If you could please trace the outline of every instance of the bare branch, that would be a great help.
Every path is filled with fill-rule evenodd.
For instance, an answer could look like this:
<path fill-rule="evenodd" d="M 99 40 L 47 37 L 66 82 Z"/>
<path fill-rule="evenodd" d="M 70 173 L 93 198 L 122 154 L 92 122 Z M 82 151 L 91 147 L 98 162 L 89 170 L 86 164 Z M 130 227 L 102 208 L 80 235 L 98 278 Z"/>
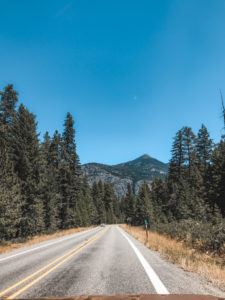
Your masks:
<path fill-rule="evenodd" d="M 225 128 L 225 109 L 223 96 L 221 90 L 220 91 L 221 98 L 222 104 L 222 112 L 224 120 L 224 130 Z"/>

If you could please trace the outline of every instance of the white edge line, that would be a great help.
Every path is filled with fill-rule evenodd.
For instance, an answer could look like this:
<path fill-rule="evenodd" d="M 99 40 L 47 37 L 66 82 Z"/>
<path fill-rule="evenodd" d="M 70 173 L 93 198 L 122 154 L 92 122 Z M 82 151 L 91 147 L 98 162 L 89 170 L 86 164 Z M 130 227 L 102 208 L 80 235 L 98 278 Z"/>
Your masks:
<path fill-rule="evenodd" d="M 145 270 L 157 293 L 160 294 L 169 294 L 169 292 L 162 282 L 158 276 L 141 253 L 136 247 L 133 243 L 123 231 L 120 227 L 117 227 L 118 229 L 125 238 L 126 238 L 130 245 L 133 249 L 141 263 Z"/>
<path fill-rule="evenodd" d="M 20 255 L 37 250 L 37 249 L 44 248 L 48 246 L 50 246 L 63 241 L 66 240 L 71 239 L 78 236 L 78 235 L 82 235 L 81 234 L 89 232 L 97 229 L 99 227 L 95 228 L 85 231 L 87 230 L 80 232 L 76 233 L 71 236 L 63 238 L 58 238 L 61 239 L 54 242 L 46 244 L 48 245 L 43 245 L 38 247 L 27 250 L 13 255 L 3 258 L 0 259 L 0 262 L 7 260 Z"/>

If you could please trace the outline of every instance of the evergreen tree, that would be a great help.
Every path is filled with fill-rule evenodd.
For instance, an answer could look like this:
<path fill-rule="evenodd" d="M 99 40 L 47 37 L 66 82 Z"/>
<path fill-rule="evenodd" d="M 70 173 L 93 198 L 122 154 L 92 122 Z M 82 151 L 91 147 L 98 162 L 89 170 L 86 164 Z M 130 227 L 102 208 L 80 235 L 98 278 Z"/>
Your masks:
<path fill-rule="evenodd" d="M 105 206 L 106 216 L 107 223 L 111 224 L 115 223 L 116 220 L 115 219 L 113 204 L 115 200 L 115 196 L 113 186 L 111 183 L 105 183 L 104 186 L 104 197 L 103 201 Z"/>
<path fill-rule="evenodd" d="M 76 177 L 79 177 L 81 174 L 81 170 L 79 158 L 76 151 L 75 135 L 74 122 L 71 114 L 68 111 L 64 124 L 64 131 L 62 137 L 62 155 L 64 160 L 70 164 L 70 168 L 73 172 Z"/>
<path fill-rule="evenodd" d="M 5 128 L 1 127 L 0 130 L 0 240 L 8 240 L 19 237 L 21 233 L 21 207 L 22 205 L 21 200 L 20 189 L 17 177 L 14 172 L 12 163 L 9 160 L 7 152 L 7 148 L 5 138 L 6 133 Z"/>
<path fill-rule="evenodd" d="M 16 115 L 16 105 L 18 101 L 18 91 L 17 93 L 14 89 L 13 91 L 13 86 L 14 85 L 10 84 L 5 87 L 3 92 L 0 92 L 1 99 L 0 104 L 0 124 L 2 124 L 6 126 L 6 130 L 9 130 L 9 128 L 12 124 L 12 121 L 13 119 Z"/>
<path fill-rule="evenodd" d="M 130 216 L 132 219 L 133 222 L 135 218 L 135 197 L 132 190 L 131 184 L 128 184 L 127 188 L 127 192 L 125 197 L 124 199 L 124 203 L 123 210 L 124 208 L 125 222 Z"/>
<path fill-rule="evenodd" d="M 104 194 L 103 193 L 103 187 L 102 182 L 96 183 L 98 182 L 94 182 L 92 188 L 92 196 L 94 204 L 97 210 L 98 216 L 97 220 L 97 224 L 104 223 L 106 222 L 106 216 L 105 207 L 103 201 Z"/>
<path fill-rule="evenodd" d="M 215 148 L 212 155 L 212 165 L 210 169 L 211 182 L 209 195 L 210 201 L 210 205 L 212 209 L 212 214 L 219 216 L 218 207 L 224 218 L 225 216 L 225 139 L 222 139 L 218 145 L 217 144 Z"/>
<path fill-rule="evenodd" d="M 1 99 L 0 100 L 0 126 L 4 131 L 5 147 L 7 148 L 7 152 L 10 160 L 12 159 L 12 147 L 13 143 L 12 138 L 12 122 L 16 115 L 16 105 L 18 101 L 18 94 L 14 89 L 13 91 L 13 86 L 14 85 L 10 84 L 5 87 L 3 92 L 0 92 Z"/>
<path fill-rule="evenodd" d="M 186 174 L 189 178 L 191 175 L 191 171 L 192 173 L 193 169 L 197 162 L 196 147 L 196 138 L 190 127 L 182 127 L 184 146 L 183 150 L 184 156 L 184 164 L 187 166 L 188 170 L 188 174 Z"/>
<path fill-rule="evenodd" d="M 120 205 L 120 198 L 115 196 L 114 195 L 113 202 L 113 210 L 114 220 L 114 224 L 115 222 L 117 223 L 121 221 L 122 220 L 121 216 Z"/>
<path fill-rule="evenodd" d="M 45 227 L 48 232 L 52 232 L 56 231 L 59 225 L 58 215 L 59 213 L 59 209 L 60 197 L 58 189 L 58 170 L 55 166 L 53 156 L 52 158 L 53 153 L 50 151 L 52 143 L 51 139 L 47 131 L 44 136 L 44 140 L 41 145 L 40 157 L 41 173 L 41 195 L 44 207 L 44 215 Z"/>
<path fill-rule="evenodd" d="M 62 137 L 61 148 L 61 155 L 62 159 L 59 170 L 60 180 L 61 206 L 61 210 L 60 214 L 61 220 L 61 228 L 70 228 L 78 225 L 78 209 L 81 209 L 82 204 L 80 203 L 81 199 L 81 182 L 80 177 L 81 173 L 81 169 L 78 156 L 76 152 L 75 135 L 75 131 L 73 127 L 74 126 L 74 122 L 70 113 L 67 114 L 64 124 L 64 129 Z"/>
<path fill-rule="evenodd" d="M 58 174 L 57 179 L 59 175 L 58 175 L 59 167 L 61 160 L 62 155 L 61 154 L 61 136 L 58 132 L 57 129 L 54 134 L 49 147 L 48 162 L 50 164 L 54 167 L 56 173 Z"/>
<path fill-rule="evenodd" d="M 28 236 L 37 234 L 44 231 L 43 208 L 43 204 L 40 198 L 40 163 L 39 165 L 40 156 L 38 135 L 36 132 L 36 125 L 35 116 L 31 113 L 21 104 L 19 107 L 18 113 L 14 119 L 12 127 L 13 131 L 13 158 L 15 171 L 19 178 L 21 189 L 21 197 L 23 205 L 22 210 L 22 232 L 23 236 Z"/>
<path fill-rule="evenodd" d="M 201 172 L 203 176 L 205 175 L 209 166 L 211 160 L 213 145 L 212 139 L 211 139 L 206 127 L 202 124 L 201 128 L 198 133 L 197 140 L 197 153 L 199 164 L 198 163 Z"/>
<path fill-rule="evenodd" d="M 170 161 L 169 168 L 169 179 L 174 180 L 179 180 L 179 179 L 183 174 L 183 165 L 185 160 L 184 153 L 184 141 L 183 132 L 184 131 L 180 130 L 176 133 L 176 136 L 175 136 L 172 148 L 172 157 Z"/>
<path fill-rule="evenodd" d="M 101 200 L 104 206 L 103 200 L 104 202 L 104 193 L 105 193 L 104 189 L 104 185 L 102 181 L 100 179 L 97 184 L 98 185 L 98 189 L 99 197 Z"/>
<path fill-rule="evenodd" d="M 158 178 L 154 178 L 152 183 L 151 192 L 151 199 L 154 210 L 153 221 L 155 223 L 163 223 L 167 222 L 167 218 L 166 216 L 168 208 L 167 197 L 167 191 L 165 182 L 162 179 Z"/>
<path fill-rule="evenodd" d="M 84 203 L 86 210 L 87 216 L 87 220 L 88 224 L 87 225 L 97 224 L 98 222 L 98 215 L 96 207 L 95 207 L 93 199 L 91 194 L 91 190 L 88 182 L 88 178 L 86 174 L 83 178 L 82 187 Z"/>
<path fill-rule="evenodd" d="M 146 182 L 144 181 L 139 190 L 137 197 L 136 205 L 135 222 L 138 225 L 143 225 L 145 220 L 147 220 L 149 224 L 151 224 L 153 219 L 153 208 L 150 197 L 150 190 Z"/>
<path fill-rule="evenodd" d="M 192 167 L 192 170 L 189 180 L 190 200 L 188 204 L 192 214 L 190 216 L 192 219 L 204 222 L 208 221 L 207 220 L 208 206 L 206 202 L 205 189 L 204 181 L 200 170 L 196 165 Z"/>

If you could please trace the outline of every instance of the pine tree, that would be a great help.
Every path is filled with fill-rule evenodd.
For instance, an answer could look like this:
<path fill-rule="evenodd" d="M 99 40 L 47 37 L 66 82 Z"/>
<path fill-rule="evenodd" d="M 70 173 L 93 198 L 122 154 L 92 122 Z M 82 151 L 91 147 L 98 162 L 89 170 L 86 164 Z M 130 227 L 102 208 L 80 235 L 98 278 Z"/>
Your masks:
<path fill-rule="evenodd" d="M 135 215 L 135 197 L 132 190 L 131 184 L 128 184 L 127 188 L 127 192 L 125 197 L 124 200 L 124 207 L 123 207 L 125 216 L 125 220 L 126 222 L 127 218 L 132 218 L 132 221 L 134 221 Z"/>
<path fill-rule="evenodd" d="M 101 200 L 104 206 L 103 200 L 104 202 L 104 193 L 105 193 L 104 189 L 104 185 L 102 181 L 100 179 L 97 184 L 98 188 L 99 197 Z"/>
<path fill-rule="evenodd" d="M 81 210 L 81 206 L 82 206 L 80 202 L 81 198 L 81 180 L 80 182 L 81 169 L 78 156 L 76 152 L 75 135 L 75 131 L 73 127 L 74 126 L 74 122 L 70 113 L 67 114 L 64 124 L 64 129 L 62 137 L 61 148 L 61 155 L 62 159 L 59 170 L 60 178 L 61 209 L 60 215 L 61 219 L 61 228 L 70 228 L 78 225 L 78 220 L 77 209 Z M 78 214 L 82 213 L 80 210 Z"/>
<path fill-rule="evenodd" d="M 183 133 L 184 147 L 183 151 L 184 155 L 184 164 L 187 166 L 188 170 L 188 174 L 185 175 L 188 175 L 190 177 L 194 166 L 195 166 L 197 162 L 196 145 L 196 138 L 190 127 L 186 127 L 185 125 L 182 130 Z"/>
<path fill-rule="evenodd" d="M 49 147 L 48 162 L 50 164 L 54 167 L 55 171 L 56 172 L 58 176 L 57 177 L 56 175 L 57 179 L 59 175 L 58 175 L 59 167 L 61 160 L 62 155 L 61 154 L 61 136 L 58 132 L 57 129 L 54 134 Z"/>
<path fill-rule="evenodd" d="M 153 216 L 154 220 L 152 220 L 156 223 L 163 223 L 167 222 L 167 219 L 166 214 L 168 209 L 167 196 L 167 191 L 165 182 L 162 179 L 158 178 L 154 178 L 152 183 L 151 190 L 151 199 L 154 210 L 154 214 Z"/>
<path fill-rule="evenodd" d="M 0 104 L 0 124 L 7 126 L 6 129 L 7 131 L 12 124 L 13 117 L 14 118 L 16 115 L 16 105 L 18 101 L 18 91 L 17 93 L 14 89 L 13 91 L 13 86 L 14 85 L 10 84 L 9 85 L 5 87 L 3 92 L 0 92 L 1 99 Z"/>
<path fill-rule="evenodd" d="M 189 179 L 189 188 L 191 196 L 189 207 L 192 213 L 191 218 L 199 221 L 206 222 L 207 220 L 208 205 L 206 201 L 205 190 L 204 180 L 202 176 L 202 174 L 199 168 L 195 165 L 192 169 L 191 175 Z"/>
<path fill-rule="evenodd" d="M 210 140 L 210 136 L 206 127 L 202 124 L 201 128 L 198 133 L 197 140 L 197 154 L 199 163 L 198 164 L 201 172 L 203 176 L 205 175 L 209 166 L 211 159 L 213 147 L 213 143 L 211 138 Z"/>
<path fill-rule="evenodd" d="M 14 89 L 13 91 L 13 86 L 14 85 L 10 84 L 5 87 L 3 92 L 0 92 L 1 99 L 0 102 L 0 126 L 5 133 L 4 135 L 5 141 L 5 147 L 7 148 L 7 152 L 10 160 L 12 159 L 12 144 L 13 146 L 12 137 L 12 122 L 16 115 L 16 105 L 18 101 L 18 94 Z"/>
<path fill-rule="evenodd" d="M 150 197 L 150 191 L 148 186 L 146 182 L 144 181 L 139 190 L 137 197 L 136 206 L 135 219 L 135 223 L 138 225 L 143 225 L 145 220 L 147 220 L 149 224 L 151 224 L 153 219 L 154 211 L 153 213 L 153 208 Z"/>
<path fill-rule="evenodd" d="M 173 214 L 176 220 L 182 220 L 191 218 L 192 214 L 191 208 L 192 198 L 191 192 L 190 190 L 190 186 L 187 180 L 185 180 L 182 178 L 179 182 L 179 183 L 175 185 L 176 189 L 175 189 L 173 197 L 174 197 Z"/>
<path fill-rule="evenodd" d="M 103 186 L 101 181 L 100 183 L 94 182 L 92 188 L 92 196 L 94 204 L 97 210 L 97 216 L 98 214 L 97 220 L 97 224 L 104 223 L 106 222 L 106 216 L 105 207 L 103 201 L 104 194 L 103 193 Z"/>
<path fill-rule="evenodd" d="M 210 169 L 211 183 L 210 190 L 209 195 L 210 193 L 209 199 L 210 197 L 210 205 L 212 209 L 212 213 L 218 215 L 218 207 L 224 218 L 225 216 L 225 139 L 222 139 L 218 145 L 217 144 L 215 148 L 212 155 L 212 165 Z"/>
<path fill-rule="evenodd" d="M 113 211 L 114 219 L 114 223 L 117 223 L 121 221 L 122 220 L 121 216 L 120 205 L 120 198 L 118 197 L 114 194 L 115 195 L 113 199 Z"/>
<path fill-rule="evenodd" d="M 23 209 L 23 215 L 22 232 L 23 236 L 28 236 L 37 234 L 44 231 L 43 210 L 43 204 L 39 196 L 40 190 L 40 163 L 39 165 L 40 156 L 38 135 L 36 132 L 36 125 L 35 116 L 31 113 L 21 104 L 17 114 L 13 121 L 12 129 L 13 135 L 13 151 L 14 169 L 19 178 L 21 189 L 21 196 L 23 204 L 22 211 Z"/>
<path fill-rule="evenodd" d="M 115 200 L 115 196 L 113 186 L 111 183 L 105 183 L 104 186 L 104 197 L 103 202 L 105 206 L 106 216 L 107 223 L 111 224 L 115 223 L 116 219 L 114 213 L 114 211 L 113 204 Z"/>
<path fill-rule="evenodd" d="M 74 122 L 71 114 L 69 113 L 68 112 L 64 123 L 64 130 L 62 138 L 62 151 L 63 159 L 70 164 L 70 168 L 73 172 L 76 177 L 78 177 L 82 174 L 81 170 L 79 158 L 76 151 L 75 135 Z"/>
<path fill-rule="evenodd" d="M 0 240 L 8 240 L 19 237 L 21 233 L 21 207 L 22 205 L 21 200 L 20 189 L 17 177 L 13 170 L 13 166 L 8 157 L 5 135 L 6 135 L 5 128 L 1 127 L 0 132 Z"/>
<path fill-rule="evenodd" d="M 55 166 L 53 156 L 52 158 L 53 153 L 50 151 L 52 143 L 51 139 L 47 131 L 44 136 L 44 140 L 41 145 L 40 157 L 41 173 L 41 195 L 44 207 L 44 215 L 45 227 L 47 232 L 52 232 L 56 231 L 59 225 L 58 214 L 59 209 L 58 206 L 60 202 L 60 197 L 58 189 L 58 170 Z"/>
<path fill-rule="evenodd" d="M 183 132 L 184 131 L 180 130 L 176 133 L 176 136 L 175 136 L 172 148 L 172 157 L 170 161 L 169 168 L 169 179 L 173 181 L 174 180 L 179 180 L 179 179 L 183 174 L 183 165 L 185 160 L 184 153 L 184 141 Z"/>
<path fill-rule="evenodd" d="M 82 187 L 84 203 L 85 207 L 87 211 L 88 220 L 88 224 L 86 225 L 97 224 L 98 222 L 98 215 L 96 207 L 94 204 L 94 202 L 91 194 L 91 190 L 88 182 L 88 178 L 86 174 L 83 178 Z"/>

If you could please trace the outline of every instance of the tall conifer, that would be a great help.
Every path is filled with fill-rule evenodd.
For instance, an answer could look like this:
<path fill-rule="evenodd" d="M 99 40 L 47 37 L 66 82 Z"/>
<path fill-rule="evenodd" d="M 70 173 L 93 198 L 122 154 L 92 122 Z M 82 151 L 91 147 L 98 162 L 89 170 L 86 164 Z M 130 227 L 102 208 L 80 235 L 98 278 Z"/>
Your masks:
<path fill-rule="evenodd" d="M 70 113 L 67 114 L 64 124 L 64 129 L 62 137 L 61 148 L 61 152 L 62 160 L 59 171 L 60 175 L 60 181 L 61 203 L 61 214 L 60 212 L 61 220 L 61 228 L 69 228 L 78 225 L 77 223 L 78 219 L 77 212 L 79 205 L 78 205 L 81 200 L 81 180 L 80 182 L 81 169 L 78 156 L 76 152 L 75 135 L 74 122 Z"/>
<path fill-rule="evenodd" d="M 36 131 L 37 124 L 35 120 L 35 116 L 31 113 L 21 104 L 17 114 L 13 122 L 13 151 L 14 167 L 20 181 L 21 189 L 21 194 L 23 205 L 23 225 L 22 232 L 24 236 L 34 235 L 38 233 L 43 232 L 44 228 L 43 213 L 43 204 L 40 195 L 40 184 L 41 180 L 40 176 L 40 155 L 38 135 Z"/>
<path fill-rule="evenodd" d="M 22 219 L 21 215 L 21 209 L 22 205 L 21 201 L 20 188 L 16 174 L 14 173 L 13 166 L 8 157 L 7 148 L 5 140 L 5 136 L 6 134 L 5 129 L 1 128 L 0 131 L 0 241 L 4 240 L 8 240 L 19 237 L 21 234 L 21 223 Z"/>

